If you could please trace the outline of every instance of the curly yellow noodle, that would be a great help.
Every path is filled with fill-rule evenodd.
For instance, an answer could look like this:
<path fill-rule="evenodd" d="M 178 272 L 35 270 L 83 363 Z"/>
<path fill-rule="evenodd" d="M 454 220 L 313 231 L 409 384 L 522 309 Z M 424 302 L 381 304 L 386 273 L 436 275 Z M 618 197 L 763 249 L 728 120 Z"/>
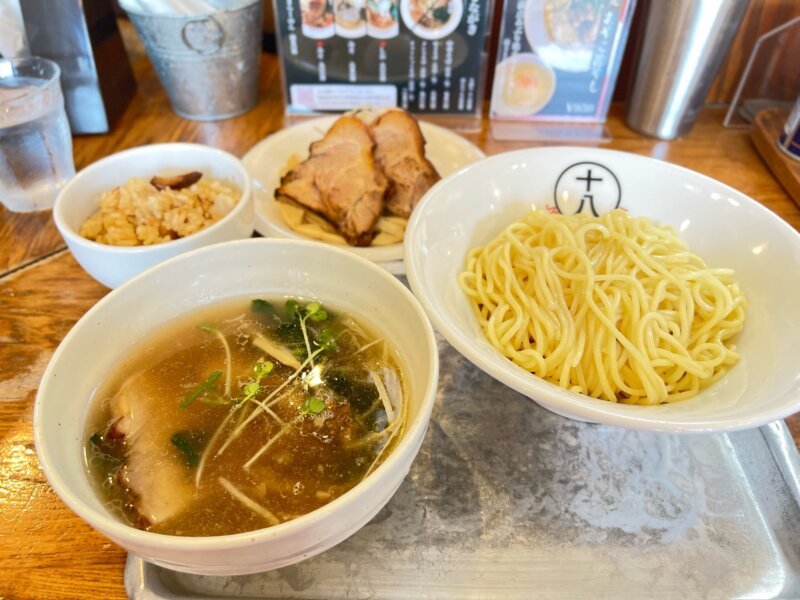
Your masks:
<path fill-rule="evenodd" d="M 554 215 L 536 210 L 510 226 L 485 246 L 471 250 L 458 280 L 489 342 L 514 363 L 536 375 L 565 388 L 600 399 L 635 404 L 656 404 L 687 399 L 722 377 L 740 358 L 731 340 L 743 328 L 746 302 L 730 269 L 709 269 L 669 228 L 657 226 L 646 218 L 633 218 L 623 211 L 615 211 L 599 217 Z"/>

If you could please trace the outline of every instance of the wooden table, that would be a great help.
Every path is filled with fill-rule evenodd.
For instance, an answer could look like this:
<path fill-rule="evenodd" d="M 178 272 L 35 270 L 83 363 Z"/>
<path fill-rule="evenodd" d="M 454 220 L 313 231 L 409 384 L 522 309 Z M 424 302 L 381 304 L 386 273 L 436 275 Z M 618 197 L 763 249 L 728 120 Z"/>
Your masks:
<path fill-rule="evenodd" d="M 109 291 L 84 273 L 71 256 L 55 228 L 50 212 L 26 215 L 9 213 L 0 208 L 0 598 L 124 598 L 123 579 L 125 553 L 93 530 L 71 512 L 51 490 L 40 469 L 33 444 L 32 407 L 40 378 L 56 346 L 76 321 Z M 178 141 L 205 143 L 242 156 L 252 145 L 283 126 L 280 76 L 275 56 L 264 54 L 261 65 L 261 99 L 257 108 L 244 116 L 217 123 L 205 123 L 182 120 L 172 111 L 161 86 L 141 49 L 134 45 L 130 50 L 139 87 L 137 96 L 111 134 L 76 138 L 73 145 L 77 169 L 119 150 L 148 143 Z M 696 170 L 736 188 L 772 209 L 796 228 L 800 227 L 800 213 L 758 157 L 745 131 L 722 129 L 723 110 L 705 110 L 689 136 L 669 143 L 645 138 L 624 127 L 622 106 L 614 106 L 608 125 L 612 139 L 603 146 L 663 159 Z M 494 141 L 484 120 L 482 132 L 466 136 L 490 154 L 531 145 Z M 788 420 L 796 442 L 800 442 L 800 415 Z"/>

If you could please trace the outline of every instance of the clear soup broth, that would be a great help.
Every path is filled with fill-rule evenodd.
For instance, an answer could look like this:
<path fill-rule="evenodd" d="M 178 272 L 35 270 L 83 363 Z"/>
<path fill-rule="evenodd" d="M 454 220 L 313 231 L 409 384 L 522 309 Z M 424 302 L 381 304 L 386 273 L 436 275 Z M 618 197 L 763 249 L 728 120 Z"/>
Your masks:
<path fill-rule="evenodd" d="M 406 383 L 396 351 L 388 341 L 351 316 L 314 301 L 272 298 L 230 302 L 191 314 L 144 341 L 96 395 L 87 420 L 85 451 L 86 467 L 97 490 L 111 511 L 135 527 L 159 533 L 187 536 L 211 536 L 245 532 L 285 522 L 327 504 L 359 483 L 385 459 L 402 435 L 407 415 Z"/>

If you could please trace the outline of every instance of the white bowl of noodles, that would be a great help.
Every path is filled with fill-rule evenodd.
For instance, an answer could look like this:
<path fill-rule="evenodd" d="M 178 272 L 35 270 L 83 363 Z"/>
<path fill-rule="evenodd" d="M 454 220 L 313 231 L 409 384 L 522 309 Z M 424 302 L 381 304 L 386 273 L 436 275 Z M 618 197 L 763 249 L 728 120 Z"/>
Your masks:
<path fill-rule="evenodd" d="M 466 168 L 436 185 L 422 200 L 410 221 L 405 240 L 405 261 L 409 283 L 441 334 L 479 368 L 543 406 L 566 417 L 626 427 L 671 432 L 736 430 L 756 427 L 800 410 L 800 379 L 794 358 L 800 333 L 796 307 L 800 304 L 800 287 L 794 274 L 800 270 L 800 235 L 784 221 L 752 199 L 719 182 L 678 166 L 648 158 L 610 150 L 561 147 L 529 149 L 494 156 Z M 717 366 L 706 372 L 718 380 L 702 384 L 694 397 L 646 406 L 626 404 L 627 395 L 614 395 L 617 403 L 588 396 L 567 378 L 568 390 L 517 365 L 486 339 L 491 326 L 500 348 L 514 337 L 504 316 L 484 326 L 458 281 L 471 250 L 486 245 L 506 228 L 529 214 L 533 206 L 540 214 L 608 213 L 618 207 L 633 217 L 646 217 L 659 226 L 668 226 L 711 268 L 731 269 L 745 302 L 743 329 L 726 342 L 733 354 L 723 373 Z M 569 334 L 566 327 L 550 337 L 563 342 L 566 353 L 580 347 L 602 358 L 612 355 L 621 370 L 631 353 L 621 356 L 618 343 L 597 348 L 579 341 L 579 332 Z M 562 308 L 556 303 L 539 309 L 548 313 L 540 322 L 559 317 Z M 675 324 L 666 337 L 676 353 L 684 352 L 673 343 L 681 336 Z M 536 303 L 527 296 L 517 303 L 529 312 Z M 502 273 L 503 263 L 493 258 L 486 268 Z M 607 339 L 607 333 L 590 331 L 585 339 Z M 615 310 L 619 324 L 631 311 L 623 307 Z M 511 286 L 519 277 L 503 277 Z M 540 341 L 547 336 L 539 329 Z M 528 336 L 528 347 L 536 343 Z M 690 356 L 709 357 L 701 352 Z"/>
<path fill-rule="evenodd" d="M 350 536 L 366 523 L 386 504 L 404 479 L 424 437 L 437 390 L 438 358 L 435 336 L 423 309 L 404 285 L 377 265 L 346 251 L 302 241 L 250 239 L 207 247 L 176 257 L 146 271 L 107 295 L 74 326 L 56 351 L 44 375 L 34 406 L 34 437 L 42 468 L 54 490 L 72 510 L 117 544 L 151 562 L 178 571 L 214 575 L 244 574 L 281 567 L 320 553 Z M 283 523 L 228 535 L 166 534 L 139 529 L 117 517 L 89 479 L 83 453 L 95 439 L 85 437 L 93 396 L 105 397 L 105 384 L 122 363 L 127 371 L 130 348 L 145 339 L 144 354 L 152 354 L 150 334 L 175 325 L 175 320 L 218 303 L 266 297 L 316 299 L 343 315 L 350 315 L 391 343 L 402 367 L 404 390 L 402 408 L 394 402 L 395 417 L 405 419 L 393 446 L 353 488 L 306 514 L 290 513 Z M 304 405 L 297 419 L 325 419 L 324 398 L 322 408 Z M 182 338 L 166 336 L 168 360 L 173 360 Z M 151 419 L 149 427 L 128 433 L 142 437 L 164 423 Z M 242 505 L 264 504 L 253 492 L 257 487 L 243 488 L 250 500 Z M 166 441 L 166 450 L 149 462 L 160 463 L 174 451 Z M 241 331 L 231 338 L 230 345 L 242 345 Z M 233 505 L 243 497 L 232 493 L 226 499 Z M 162 477 L 160 488 L 175 483 Z M 131 476 L 132 463 L 126 463 L 126 477 Z M 214 493 L 225 497 L 228 485 Z M 264 414 L 263 427 L 270 427 L 268 415 Z M 198 521 L 205 512 L 204 507 L 195 513 Z M 318 385 L 303 375 L 304 384 Z M 219 448 L 212 437 L 207 446 Z M 325 378 L 324 371 L 314 371 L 317 377 Z M 191 328 L 213 331 L 204 325 Z M 184 452 L 173 436 L 172 444 Z M 221 322 L 236 323 L 238 318 Z"/>

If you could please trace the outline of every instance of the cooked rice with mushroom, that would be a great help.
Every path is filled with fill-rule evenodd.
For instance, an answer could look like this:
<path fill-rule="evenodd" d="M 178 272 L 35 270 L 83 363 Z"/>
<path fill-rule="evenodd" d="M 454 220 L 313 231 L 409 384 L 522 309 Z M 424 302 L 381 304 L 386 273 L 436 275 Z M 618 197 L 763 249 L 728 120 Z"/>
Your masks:
<path fill-rule="evenodd" d="M 190 235 L 218 221 L 231 211 L 241 198 L 241 191 L 230 182 L 203 177 L 191 185 L 177 189 L 153 183 L 162 178 L 155 178 L 151 181 L 139 178 L 131 178 L 126 184 L 103 193 L 99 201 L 99 210 L 81 225 L 80 234 L 87 239 L 105 244 L 119 246 L 133 246 L 158 244 Z"/>

